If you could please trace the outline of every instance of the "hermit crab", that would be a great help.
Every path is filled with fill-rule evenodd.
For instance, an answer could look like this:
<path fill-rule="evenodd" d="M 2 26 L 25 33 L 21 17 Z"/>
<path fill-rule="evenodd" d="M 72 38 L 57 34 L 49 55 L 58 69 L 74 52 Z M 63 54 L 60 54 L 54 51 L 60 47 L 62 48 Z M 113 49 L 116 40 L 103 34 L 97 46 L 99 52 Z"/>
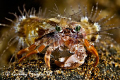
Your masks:
<path fill-rule="evenodd" d="M 52 52 L 58 48 L 60 49 L 58 50 L 62 50 L 61 48 L 64 46 L 66 46 L 71 54 L 72 53 L 74 54 L 68 57 L 63 57 L 59 59 L 60 61 L 55 60 L 55 64 L 62 68 L 69 69 L 75 68 L 78 67 L 84 63 L 85 59 L 87 56 L 86 50 L 95 55 L 96 57 L 96 61 L 94 65 L 95 67 L 98 64 L 99 60 L 98 54 L 96 50 L 92 44 L 90 44 L 86 37 L 87 33 L 86 34 L 85 28 L 86 26 L 81 22 L 79 22 L 73 21 L 65 17 L 61 17 L 60 20 L 59 20 L 55 18 L 51 18 L 47 20 L 38 18 L 31 18 L 34 20 L 31 22 L 35 22 L 33 23 L 37 24 L 30 28 L 34 28 L 34 30 L 28 31 L 29 33 L 28 35 L 25 36 L 30 36 L 30 34 L 31 32 L 31 35 L 36 34 L 35 32 L 39 33 L 37 35 L 41 34 L 40 35 L 39 38 L 35 39 L 34 38 L 35 42 L 28 47 L 21 50 L 17 53 L 17 57 L 21 59 L 19 59 L 19 64 L 24 59 L 34 54 L 39 53 L 45 48 L 48 47 L 45 54 L 44 59 L 47 66 L 50 67 L 50 56 Z M 23 53 L 27 53 L 26 55 L 21 58 L 20 57 Z M 29 37 L 25 40 L 28 42 L 29 42 Z M 28 19 L 28 23 L 29 21 L 31 19 Z M 47 29 L 50 27 L 52 29 Z M 23 26 L 22 22 L 21 25 Z M 31 24 L 30 22 L 29 25 Z M 32 37 L 31 40 L 32 42 Z M 41 35 L 42 33 L 43 35 Z M 24 21 L 23 22 L 24 24 Z M 36 22 L 38 23 L 35 23 Z M 25 26 L 24 27 L 25 29 Z"/>

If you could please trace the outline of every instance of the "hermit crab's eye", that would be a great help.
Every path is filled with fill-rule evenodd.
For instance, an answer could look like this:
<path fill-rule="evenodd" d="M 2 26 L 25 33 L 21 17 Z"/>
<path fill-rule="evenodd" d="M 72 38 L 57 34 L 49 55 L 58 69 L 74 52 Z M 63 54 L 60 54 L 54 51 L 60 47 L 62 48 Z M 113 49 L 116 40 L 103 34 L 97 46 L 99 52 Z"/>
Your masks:
<path fill-rule="evenodd" d="M 61 27 L 60 26 L 56 26 L 55 30 L 56 29 L 59 33 L 61 31 Z"/>
<path fill-rule="evenodd" d="M 81 27 L 80 25 L 79 25 L 75 27 L 75 31 L 77 32 L 80 31 Z"/>

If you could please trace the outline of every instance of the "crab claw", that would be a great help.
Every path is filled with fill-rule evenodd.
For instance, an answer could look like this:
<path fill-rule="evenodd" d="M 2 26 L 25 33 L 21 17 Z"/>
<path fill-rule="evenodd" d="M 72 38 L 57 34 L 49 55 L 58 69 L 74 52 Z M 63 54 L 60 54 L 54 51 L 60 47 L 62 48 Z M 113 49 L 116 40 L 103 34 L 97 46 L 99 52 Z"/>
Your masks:
<path fill-rule="evenodd" d="M 85 59 L 80 60 L 78 56 L 76 55 L 78 54 L 74 54 L 69 57 L 65 57 L 59 58 L 59 61 L 55 60 L 55 64 L 60 67 L 64 69 L 71 69 L 76 68 L 83 64 Z M 86 54 L 84 58 L 87 56 Z"/>
<path fill-rule="evenodd" d="M 94 65 L 94 67 L 98 65 L 97 64 L 99 63 L 99 58 L 97 50 L 93 47 L 95 46 L 89 44 L 88 39 L 87 41 L 85 38 L 84 43 L 88 51 L 96 56 L 96 61 Z"/>

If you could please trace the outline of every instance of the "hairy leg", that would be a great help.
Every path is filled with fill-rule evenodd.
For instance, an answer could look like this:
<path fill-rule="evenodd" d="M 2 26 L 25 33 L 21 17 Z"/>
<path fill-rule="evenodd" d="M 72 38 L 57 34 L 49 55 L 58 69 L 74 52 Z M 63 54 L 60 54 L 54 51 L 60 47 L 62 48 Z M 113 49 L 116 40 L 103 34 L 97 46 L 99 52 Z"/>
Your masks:
<path fill-rule="evenodd" d="M 90 45 L 88 41 L 85 39 L 84 41 L 85 47 L 86 45 L 87 50 L 96 56 L 96 64 L 95 62 L 94 66 L 98 66 L 97 65 L 99 62 L 99 58 L 97 50 L 95 49 L 93 45 Z"/>
<path fill-rule="evenodd" d="M 42 44 L 39 48 L 30 52 L 21 58 L 19 59 L 19 63 L 24 59 L 30 56 L 31 55 L 41 52 L 46 46 L 46 44 Z"/>
<path fill-rule="evenodd" d="M 51 52 L 58 48 L 59 46 L 60 45 L 56 42 L 54 42 L 53 45 L 49 46 L 45 54 L 44 59 L 46 64 L 50 69 L 50 58 Z"/>
<path fill-rule="evenodd" d="M 36 45 L 34 44 L 29 47 L 25 48 L 21 50 L 17 53 L 17 58 L 19 59 L 23 53 L 29 52 L 35 49 L 36 47 Z"/>

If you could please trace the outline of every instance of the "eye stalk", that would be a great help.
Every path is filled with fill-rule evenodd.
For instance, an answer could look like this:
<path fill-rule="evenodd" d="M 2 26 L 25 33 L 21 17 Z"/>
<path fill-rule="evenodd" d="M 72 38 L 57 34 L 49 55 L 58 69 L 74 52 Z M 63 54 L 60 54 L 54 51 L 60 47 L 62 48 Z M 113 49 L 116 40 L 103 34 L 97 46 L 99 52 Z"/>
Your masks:
<path fill-rule="evenodd" d="M 75 27 L 75 31 L 77 32 L 80 31 L 81 27 L 80 25 L 79 25 Z"/>
<path fill-rule="evenodd" d="M 60 26 L 56 26 L 55 28 L 59 33 L 61 31 L 61 27 Z"/>

